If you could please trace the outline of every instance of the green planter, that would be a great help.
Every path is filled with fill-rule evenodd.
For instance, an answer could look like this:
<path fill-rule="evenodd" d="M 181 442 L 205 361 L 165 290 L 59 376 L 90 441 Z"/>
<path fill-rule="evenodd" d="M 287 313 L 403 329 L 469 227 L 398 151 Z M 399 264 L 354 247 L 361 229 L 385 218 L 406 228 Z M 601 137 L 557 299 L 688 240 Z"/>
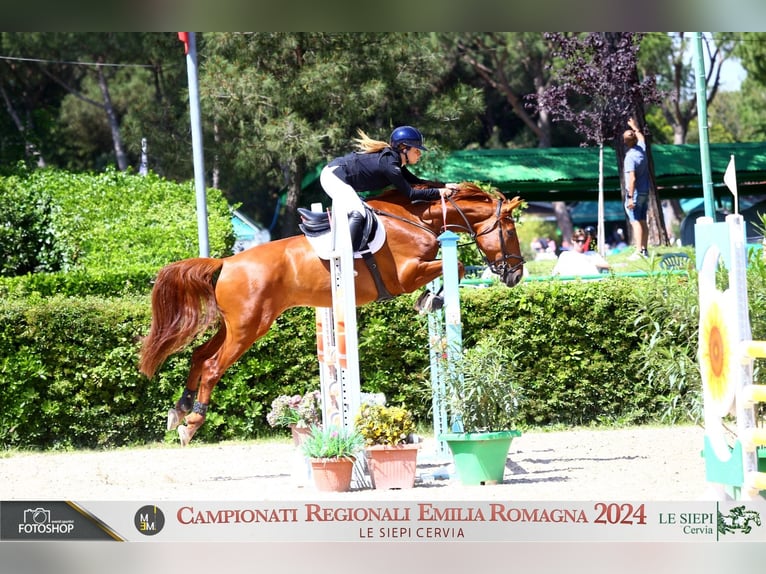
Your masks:
<path fill-rule="evenodd" d="M 438 437 L 447 443 L 453 455 L 456 471 L 459 478 L 464 485 L 477 485 L 498 484 L 502 483 L 508 452 L 513 438 L 521 436 L 521 432 L 517 430 L 508 431 L 463 433 L 444 433 Z"/>

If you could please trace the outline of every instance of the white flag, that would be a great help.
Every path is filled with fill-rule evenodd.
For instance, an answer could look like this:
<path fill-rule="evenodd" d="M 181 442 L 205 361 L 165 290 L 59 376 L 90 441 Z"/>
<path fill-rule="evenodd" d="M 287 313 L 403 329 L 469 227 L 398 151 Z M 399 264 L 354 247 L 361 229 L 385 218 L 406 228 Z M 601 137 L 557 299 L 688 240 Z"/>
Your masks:
<path fill-rule="evenodd" d="M 735 199 L 735 205 L 737 198 L 737 185 L 735 163 L 734 155 L 732 154 L 727 168 L 725 172 L 723 180 L 726 185 L 733 195 Z"/>

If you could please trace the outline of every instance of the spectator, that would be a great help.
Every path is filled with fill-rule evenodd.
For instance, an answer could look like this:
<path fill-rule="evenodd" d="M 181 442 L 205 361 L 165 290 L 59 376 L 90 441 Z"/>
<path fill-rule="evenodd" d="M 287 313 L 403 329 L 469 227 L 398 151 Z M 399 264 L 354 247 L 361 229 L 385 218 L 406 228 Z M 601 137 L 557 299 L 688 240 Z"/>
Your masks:
<path fill-rule="evenodd" d="M 566 276 L 574 276 L 597 275 L 609 271 L 611 267 L 607 261 L 598 253 L 590 249 L 593 238 L 582 229 L 577 229 L 572 236 L 572 249 L 568 251 L 564 251 L 560 254 L 557 262 L 552 272 L 553 275 Z"/>
<path fill-rule="evenodd" d="M 554 240 L 542 237 L 539 237 L 532 241 L 531 246 L 535 254 L 535 260 L 554 259 L 556 258 L 556 243 Z"/>
<path fill-rule="evenodd" d="M 647 213 L 650 182 L 648 163 L 646 155 L 646 147 L 645 138 L 638 126 L 635 119 L 631 118 L 627 121 L 631 129 L 624 131 L 623 140 L 627 150 L 624 162 L 625 188 L 625 210 L 631 224 L 636 252 L 629 259 L 634 260 L 644 257 L 648 257 L 647 245 L 648 237 Z"/>

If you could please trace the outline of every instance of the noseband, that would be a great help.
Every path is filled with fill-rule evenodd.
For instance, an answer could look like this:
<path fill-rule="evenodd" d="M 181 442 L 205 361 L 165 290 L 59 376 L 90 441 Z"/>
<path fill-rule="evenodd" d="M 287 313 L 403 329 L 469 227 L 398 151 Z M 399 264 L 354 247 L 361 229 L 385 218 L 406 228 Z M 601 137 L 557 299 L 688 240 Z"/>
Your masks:
<path fill-rule="evenodd" d="M 445 225 L 445 229 L 449 227 L 455 227 L 464 231 L 470 236 L 472 241 L 476 243 L 479 237 L 486 235 L 497 229 L 501 248 L 501 257 L 491 262 L 481 249 L 479 250 L 482 254 L 484 261 L 492 272 L 501 276 L 514 272 L 524 264 L 524 260 L 523 256 L 506 252 L 506 243 L 501 223 L 505 218 L 514 224 L 512 215 L 501 218 L 503 200 L 497 200 L 495 219 L 492 225 L 479 233 L 474 232 L 469 221 L 463 212 L 451 197 L 446 197 L 447 201 L 449 201 L 460 216 L 464 220 L 464 225 Z M 515 263 L 509 263 L 509 260 L 519 260 Z"/>

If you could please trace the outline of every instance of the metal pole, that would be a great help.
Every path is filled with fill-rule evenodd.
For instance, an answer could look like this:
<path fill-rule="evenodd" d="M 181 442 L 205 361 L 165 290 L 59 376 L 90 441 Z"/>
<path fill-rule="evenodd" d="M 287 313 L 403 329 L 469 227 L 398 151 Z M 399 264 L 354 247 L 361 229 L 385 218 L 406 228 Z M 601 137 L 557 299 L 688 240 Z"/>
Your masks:
<path fill-rule="evenodd" d="M 701 164 L 705 216 L 710 217 L 715 221 L 715 206 L 710 161 L 707 107 L 706 103 L 707 91 L 706 76 L 703 55 L 702 33 L 697 31 L 696 36 L 694 62 L 696 81 L 696 88 Z"/>
<path fill-rule="evenodd" d="M 450 231 L 446 231 L 437 237 L 441 244 L 444 288 L 444 310 L 448 377 L 460 377 L 461 373 L 455 371 L 461 363 L 462 349 L 462 329 L 459 293 L 459 274 L 457 252 L 457 242 L 460 236 Z M 463 432 L 462 420 L 452 420 L 452 432 Z"/>
<path fill-rule="evenodd" d="M 200 257 L 209 257 L 209 251 L 205 178 L 199 93 L 198 86 L 196 37 L 194 32 L 188 32 L 187 72 L 189 91 L 190 113 L 194 168 L 198 226 L 199 250 Z"/>

